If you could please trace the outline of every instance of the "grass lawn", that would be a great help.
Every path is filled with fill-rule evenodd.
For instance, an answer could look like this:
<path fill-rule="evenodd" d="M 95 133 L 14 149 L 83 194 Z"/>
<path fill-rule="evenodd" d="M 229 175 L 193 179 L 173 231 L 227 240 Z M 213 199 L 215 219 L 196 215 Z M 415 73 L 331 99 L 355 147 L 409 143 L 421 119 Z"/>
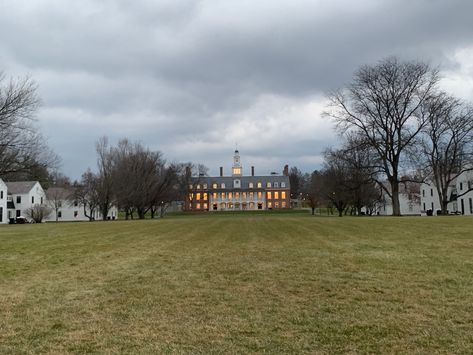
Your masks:
<path fill-rule="evenodd" d="M 371 217 L 358 218 L 314 217 L 307 214 L 234 214 L 174 216 L 159 220 L 0 226 L 0 353 L 317 353 L 473 353 L 473 218 L 463 217 Z"/>

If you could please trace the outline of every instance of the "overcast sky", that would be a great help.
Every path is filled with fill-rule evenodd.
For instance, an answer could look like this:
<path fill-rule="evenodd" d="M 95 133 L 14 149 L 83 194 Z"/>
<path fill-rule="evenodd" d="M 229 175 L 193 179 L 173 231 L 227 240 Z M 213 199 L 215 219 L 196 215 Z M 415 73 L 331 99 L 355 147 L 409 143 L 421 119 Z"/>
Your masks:
<path fill-rule="evenodd" d="M 229 173 L 234 149 L 237 143 L 246 174 L 253 164 L 258 175 L 281 170 L 285 163 L 309 172 L 319 167 L 324 148 L 338 144 L 331 122 L 321 117 L 327 92 L 349 82 L 354 71 L 362 64 L 372 64 L 385 57 L 395 55 L 402 58 L 423 60 L 441 68 L 444 89 L 467 100 L 473 100 L 473 0 L 360 0 L 356 1 L 250 0 L 0 0 L 0 70 L 11 76 L 31 75 L 38 84 L 43 104 L 37 115 L 38 123 L 49 144 L 62 158 L 62 172 L 76 179 L 89 167 L 95 168 L 94 141 L 106 134 L 114 144 L 122 137 L 140 141 L 152 149 L 161 151 L 169 161 L 190 161 L 207 165 L 213 175 L 221 165 Z"/>

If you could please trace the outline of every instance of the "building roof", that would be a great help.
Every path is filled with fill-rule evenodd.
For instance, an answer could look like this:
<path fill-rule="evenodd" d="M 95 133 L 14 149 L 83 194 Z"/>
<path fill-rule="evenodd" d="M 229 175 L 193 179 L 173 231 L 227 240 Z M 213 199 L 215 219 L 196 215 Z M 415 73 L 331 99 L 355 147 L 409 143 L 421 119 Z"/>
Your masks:
<path fill-rule="evenodd" d="M 273 185 L 274 182 L 283 182 L 286 184 L 286 188 L 289 188 L 289 177 L 284 175 L 270 175 L 268 176 L 233 176 L 203 177 L 193 177 L 193 183 L 207 184 L 210 187 L 214 183 L 220 184 L 223 183 L 225 184 L 226 188 L 232 188 L 232 184 L 234 180 L 240 180 L 241 186 L 243 188 L 247 188 L 249 183 L 251 182 L 254 184 L 261 182 L 264 188 L 266 187 L 266 183 L 270 182 Z"/>
<path fill-rule="evenodd" d="M 47 190 L 46 191 L 46 195 L 47 199 L 52 200 L 66 200 L 70 198 L 73 196 L 76 189 L 73 187 L 51 187 Z"/>
<path fill-rule="evenodd" d="M 7 182 L 5 183 L 7 186 L 9 195 L 10 194 L 25 194 L 31 191 L 31 190 L 37 182 L 38 181 L 22 181 L 20 182 Z"/>

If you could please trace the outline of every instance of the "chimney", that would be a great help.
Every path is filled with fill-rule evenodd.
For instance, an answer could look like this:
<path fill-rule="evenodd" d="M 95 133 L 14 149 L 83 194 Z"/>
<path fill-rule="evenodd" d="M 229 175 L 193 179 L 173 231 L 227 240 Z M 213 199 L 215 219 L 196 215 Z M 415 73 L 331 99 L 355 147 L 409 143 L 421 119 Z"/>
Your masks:
<path fill-rule="evenodd" d="M 251 176 L 254 176 L 254 166 L 251 166 Z"/>
<path fill-rule="evenodd" d="M 284 167 L 283 174 L 284 176 L 288 176 L 289 174 L 288 166 L 287 163 Z"/>
<path fill-rule="evenodd" d="M 223 167 L 220 167 L 220 177 L 223 177 Z"/>

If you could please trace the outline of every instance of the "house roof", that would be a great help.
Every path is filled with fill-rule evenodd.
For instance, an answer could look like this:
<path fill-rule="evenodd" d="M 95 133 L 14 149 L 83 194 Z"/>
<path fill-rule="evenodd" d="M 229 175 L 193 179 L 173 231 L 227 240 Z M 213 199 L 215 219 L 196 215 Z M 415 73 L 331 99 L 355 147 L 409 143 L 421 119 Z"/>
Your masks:
<path fill-rule="evenodd" d="M 37 182 L 38 181 L 23 181 L 19 182 L 4 182 L 7 186 L 8 192 L 10 194 L 25 194 L 31 191 L 31 190 Z"/>
<path fill-rule="evenodd" d="M 46 191 L 46 195 L 47 199 L 52 200 L 64 200 L 68 199 L 73 195 L 75 191 L 75 187 L 51 187 L 47 190 Z"/>
<path fill-rule="evenodd" d="M 230 188 L 234 180 L 241 180 L 241 188 L 247 188 L 249 183 L 257 184 L 259 181 L 266 187 L 266 183 L 270 182 L 273 186 L 274 182 L 283 182 L 286 184 L 286 188 L 289 188 L 290 181 L 288 176 L 282 175 L 271 175 L 269 176 L 241 176 L 207 177 L 193 177 L 192 180 L 193 183 L 205 183 L 209 185 L 209 186 L 214 183 L 219 183 L 217 184 L 225 183 Z"/>

